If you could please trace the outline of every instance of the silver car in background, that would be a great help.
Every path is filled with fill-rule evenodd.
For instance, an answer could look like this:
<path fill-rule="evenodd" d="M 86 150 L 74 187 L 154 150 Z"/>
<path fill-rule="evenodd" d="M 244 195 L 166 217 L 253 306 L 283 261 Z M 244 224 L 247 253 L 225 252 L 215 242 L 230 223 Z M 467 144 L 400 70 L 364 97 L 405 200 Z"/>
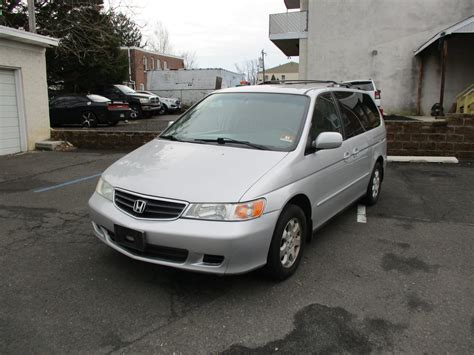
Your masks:
<path fill-rule="evenodd" d="M 379 197 L 386 160 L 386 133 L 384 123 L 373 100 L 366 92 L 331 83 L 316 82 L 307 84 L 291 83 L 238 87 L 215 92 L 191 108 L 157 138 L 117 161 L 104 172 L 89 203 L 94 234 L 102 241 L 116 250 L 134 259 L 194 271 L 223 274 L 237 274 L 264 267 L 273 278 L 285 279 L 295 271 L 299 264 L 306 244 L 315 230 L 343 209 L 363 197 L 368 205 L 376 203 Z"/>

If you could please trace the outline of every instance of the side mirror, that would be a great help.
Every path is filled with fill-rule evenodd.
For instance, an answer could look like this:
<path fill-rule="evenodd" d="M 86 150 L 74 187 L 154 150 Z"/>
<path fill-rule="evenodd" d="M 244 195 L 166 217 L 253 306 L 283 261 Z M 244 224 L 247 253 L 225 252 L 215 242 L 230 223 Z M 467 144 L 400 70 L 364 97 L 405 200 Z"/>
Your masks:
<path fill-rule="evenodd" d="M 337 148 L 341 146 L 343 141 L 343 138 L 341 134 L 337 132 L 323 132 L 318 135 L 318 136 L 315 141 L 312 142 L 312 147 L 316 150 L 329 149 L 333 149 Z"/>
<path fill-rule="evenodd" d="M 167 128 L 168 127 L 169 127 L 176 121 L 170 121 L 169 120 Z"/>

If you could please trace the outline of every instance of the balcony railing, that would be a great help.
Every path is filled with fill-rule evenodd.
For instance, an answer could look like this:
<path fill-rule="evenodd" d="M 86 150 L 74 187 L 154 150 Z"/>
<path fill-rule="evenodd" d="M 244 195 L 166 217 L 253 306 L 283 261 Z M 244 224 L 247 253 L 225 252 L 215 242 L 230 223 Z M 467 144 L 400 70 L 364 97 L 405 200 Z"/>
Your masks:
<path fill-rule="evenodd" d="M 270 14 L 269 29 L 269 34 L 270 40 L 278 40 L 293 39 L 308 38 L 308 16 L 307 11 L 302 11 L 300 12 L 291 12 L 275 14 Z"/>

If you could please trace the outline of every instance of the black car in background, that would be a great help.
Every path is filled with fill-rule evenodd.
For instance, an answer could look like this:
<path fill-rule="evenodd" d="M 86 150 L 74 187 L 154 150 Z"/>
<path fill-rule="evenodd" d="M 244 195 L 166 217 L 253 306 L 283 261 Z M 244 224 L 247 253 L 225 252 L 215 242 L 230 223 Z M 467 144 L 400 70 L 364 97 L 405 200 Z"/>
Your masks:
<path fill-rule="evenodd" d="M 118 85 L 109 85 L 102 88 L 98 93 L 114 101 L 119 101 L 128 102 L 131 110 L 132 110 L 131 117 L 132 119 L 144 117 L 146 115 L 150 116 L 154 114 L 158 114 L 162 107 L 159 98 L 154 95 L 139 93 L 125 85 L 116 84 Z"/>
<path fill-rule="evenodd" d="M 49 101 L 50 119 L 51 126 L 58 126 L 64 124 L 79 124 L 85 127 L 94 127 L 100 124 L 106 124 L 111 126 L 115 125 L 122 120 L 129 120 L 131 111 L 128 103 L 118 102 L 113 102 L 109 99 L 105 97 L 93 94 L 83 95 L 63 95 L 55 97 Z"/>

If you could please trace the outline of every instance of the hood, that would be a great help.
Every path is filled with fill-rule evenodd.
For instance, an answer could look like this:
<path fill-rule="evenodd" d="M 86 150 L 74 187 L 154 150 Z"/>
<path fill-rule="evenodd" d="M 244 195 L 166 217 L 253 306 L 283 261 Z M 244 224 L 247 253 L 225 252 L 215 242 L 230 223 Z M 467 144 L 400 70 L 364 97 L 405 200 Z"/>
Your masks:
<path fill-rule="evenodd" d="M 277 164 L 288 154 L 287 152 L 265 151 L 229 146 L 175 142 L 155 139 L 116 162 L 104 172 L 103 178 L 114 186 L 143 194 L 192 202 L 238 202 L 241 197 L 256 181 Z"/>
<path fill-rule="evenodd" d="M 171 98 L 164 98 L 162 97 L 160 98 L 162 102 L 164 102 L 175 103 L 179 101 L 179 99 Z"/>
<path fill-rule="evenodd" d="M 132 93 L 134 94 L 129 94 L 129 96 L 132 96 L 138 98 L 145 98 L 149 99 L 153 97 L 153 95 L 150 95 L 138 93 Z"/>

